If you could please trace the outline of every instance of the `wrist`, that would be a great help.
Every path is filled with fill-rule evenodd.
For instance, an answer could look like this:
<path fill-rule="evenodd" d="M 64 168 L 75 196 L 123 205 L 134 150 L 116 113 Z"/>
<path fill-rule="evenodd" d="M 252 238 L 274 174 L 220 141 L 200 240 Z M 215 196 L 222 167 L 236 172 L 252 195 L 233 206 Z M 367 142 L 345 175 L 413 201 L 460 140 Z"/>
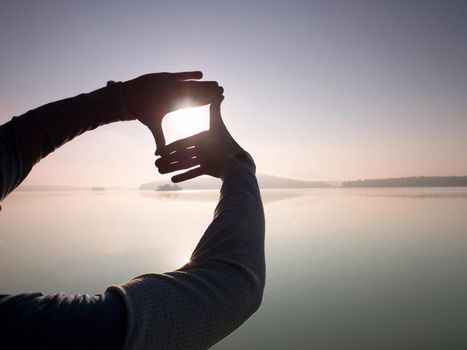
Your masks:
<path fill-rule="evenodd" d="M 227 158 L 224 165 L 223 173 L 220 179 L 225 180 L 226 176 L 227 177 L 234 172 L 239 171 L 246 171 L 251 172 L 254 174 L 256 170 L 256 166 L 253 159 L 248 152 L 247 152 L 242 149 Z"/>
<path fill-rule="evenodd" d="M 137 118 L 134 114 L 129 108 L 127 104 L 124 92 L 124 83 L 120 82 L 108 81 L 105 89 L 108 93 L 111 100 L 114 117 L 119 121 L 125 121 L 134 120 Z"/>

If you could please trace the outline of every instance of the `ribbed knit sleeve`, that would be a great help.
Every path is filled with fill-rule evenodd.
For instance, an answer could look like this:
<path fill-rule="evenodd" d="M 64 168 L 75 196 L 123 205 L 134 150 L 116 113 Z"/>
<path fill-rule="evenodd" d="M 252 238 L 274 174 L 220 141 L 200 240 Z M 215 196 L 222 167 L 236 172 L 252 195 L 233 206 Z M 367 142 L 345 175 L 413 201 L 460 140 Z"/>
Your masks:
<path fill-rule="evenodd" d="M 0 127 L 0 199 L 4 198 L 20 184 L 34 165 L 47 155 L 63 144 L 86 131 L 111 122 L 134 119 L 133 115 L 129 112 L 124 101 L 121 89 L 121 83 L 115 83 L 104 88 L 88 93 L 47 104 L 13 119 Z"/>
<path fill-rule="evenodd" d="M 265 283 L 264 226 L 264 216 L 260 194 L 255 175 L 254 164 L 248 155 L 246 160 L 232 160 L 221 190 L 221 197 L 216 209 L 213 221 L 203 235 L 192 255 L 190 262 L 178 270 L 162 274 L 148 274 L 140 276 L 120 286 L 111 286 L 109 290 L 118 292 L 124 299 L 127 309 L 127 331 L 124 349 L 207 349 L 235 330 L 257 310 L 261 303 Z"/>

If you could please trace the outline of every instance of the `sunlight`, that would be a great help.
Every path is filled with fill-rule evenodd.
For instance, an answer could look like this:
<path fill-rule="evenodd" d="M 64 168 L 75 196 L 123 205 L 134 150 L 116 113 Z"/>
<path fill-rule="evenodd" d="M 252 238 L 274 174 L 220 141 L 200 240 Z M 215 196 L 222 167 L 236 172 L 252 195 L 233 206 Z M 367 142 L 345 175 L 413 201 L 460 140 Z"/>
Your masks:
<path fill-rule="evenodd" d="M 196 134 L 209 128 L 209 105 L 198 107 L 181 109 L 177 111 L 169 113 L 164 117 L 162 125 L 167 144 L 177 140 L 183 138 Z"/>
<path fill-rule="evenodd" d="M 174 267 L 179 268 L 191 262 L 191 256 L 192 252 L 191 249 L 188 248 L 187 250 L 179 253 L 180 254 L 175 254 L 173 255 L 174 259 Z"/>

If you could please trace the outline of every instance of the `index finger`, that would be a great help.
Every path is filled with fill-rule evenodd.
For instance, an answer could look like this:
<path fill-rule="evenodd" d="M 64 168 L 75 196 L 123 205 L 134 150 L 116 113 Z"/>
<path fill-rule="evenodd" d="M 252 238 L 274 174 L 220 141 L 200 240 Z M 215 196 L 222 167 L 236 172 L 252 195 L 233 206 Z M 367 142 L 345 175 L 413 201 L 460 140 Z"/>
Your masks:
<path fill-rule="evenodd" d="M 201 82 L 193 81 L 178 82 L 176 88 L 172 91 L 173 97 L 173 101 L 169 108 L 170 111 L 182 108 L 191 107 L 195 107 L 205 105 L 211 103 L 211 101 L 215 99 L 223 93 L 223 88 L 214 81 L 205 81 Z"/>
<path fill-rule="evenodd" d="M 173 73 L 169 73 L 171 78 L 175 80 L 185 80 L 196 79 L 200 79 L 203 77 L 203 73 L 200 71 L 189 71 L 185 72 L 181 72 Z"/>

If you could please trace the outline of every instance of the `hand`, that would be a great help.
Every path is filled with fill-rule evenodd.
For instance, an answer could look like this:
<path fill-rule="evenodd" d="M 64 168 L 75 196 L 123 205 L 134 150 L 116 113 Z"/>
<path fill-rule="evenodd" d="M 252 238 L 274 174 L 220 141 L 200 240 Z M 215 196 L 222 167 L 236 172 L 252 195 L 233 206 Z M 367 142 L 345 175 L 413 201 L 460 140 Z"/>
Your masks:
<path fill-rule="evenodd" d="M 155 161 L 160 173 L 162 174 L 198 166 L 186 172 L 172 177 L 172 181 L 176 183 L 190 179 L 205 174 L 224 179 L 227 162 L 237 154 L 243 150 L 232 137 L 225 126 L 222 119 L 220 111 L 220 105 L 224 97 L 222 95 L 210 103 L 210 129 L 190 137 L 176 141 L 162 148 L 160 153 L 161 157 Z"/>
<path fill-rule="evenodd" d="M 123 95 L 128 108 L 136 117 L 140 121 L 150 129 L 154 136 L 157 148 L 156 154 L 158 154 L 159 149 L 165 146 L 165 141 L 161 125 L 163 117 L 168 113 L 181 108 L 200 106 L 208 104 L 214 99 L 222 94 L 223 90 L 215 81 L 192 81 L 191 79 L 202 79 L 202 72 L 198 71 L 193 72 L 169 73 L 157 73 L 147 74 L 123 83 Z"/>

